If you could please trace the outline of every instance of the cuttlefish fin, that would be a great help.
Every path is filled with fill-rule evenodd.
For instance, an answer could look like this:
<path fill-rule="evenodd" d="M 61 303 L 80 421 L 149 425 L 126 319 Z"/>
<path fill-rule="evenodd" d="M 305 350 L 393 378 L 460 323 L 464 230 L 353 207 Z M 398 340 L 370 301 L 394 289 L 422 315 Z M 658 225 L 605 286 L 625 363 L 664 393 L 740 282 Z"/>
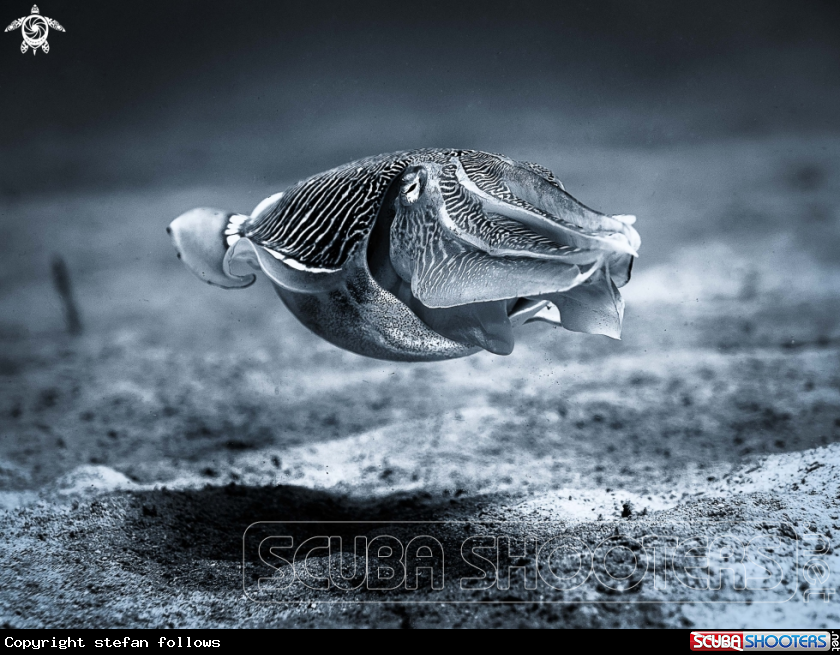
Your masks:
<path fill-rule="evenodd" d="M 337 287 L 343 281 L 343 272 L 339 269 L 323 269 L 308 267 L 276 250 L 259 244 L 247 237 L 239 237 L 229 249 L 225 264 L 232 272 L 236 272 L 244 265 L 259 269 L 275 284 L 287 290 L 305 293 L 312 293 L 329 291 Z"/>

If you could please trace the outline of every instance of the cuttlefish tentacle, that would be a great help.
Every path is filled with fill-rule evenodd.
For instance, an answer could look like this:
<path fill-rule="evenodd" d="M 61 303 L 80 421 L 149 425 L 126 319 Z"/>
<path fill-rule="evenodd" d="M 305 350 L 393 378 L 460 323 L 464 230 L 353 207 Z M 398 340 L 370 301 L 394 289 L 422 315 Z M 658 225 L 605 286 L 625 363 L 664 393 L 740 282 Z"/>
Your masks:
<path fill-rule="evenodd" d="M 625 303 L 616 285 L 610 276 L 609 269 L 605 267 L 600 269 L 586 282 L 563 293 L 547 294 L 544 298 L 554 303 L 559 311 L 562 326 L 568 330 L 593 334 L 601 334 L 616 339 L 620 339 L 624 313 Z"/>
<path fill-rule="evenodd" d="M 438 333 L 502 354 L 513 349 L 512 325 L 538 320 L 564 325 L 568 329 L 620 337 L 624 305 L 617 287 L 626 282 L 639 240 L 629 218 L 601 215 L 572 199 L 554 178 L 533 165 L 520 164 L 498 157 L 483 155 L 484 167 L 475 166 L 474 156 L 460 156 L 444 164 L 426 161 L 407 168 L 403 174 L 400 193 L 395 200 L 396 214 L 391 226 L 390 259 L 399 277 L 410 285 L 410 301 L 415 312 Z"/>
<path fill-rule="evenodd" d="M 403 180 L 404 191 L 398 199 L 400 206 L 392 227 L 391 244 L 391 259 L 398 274 L 411 285 L 411 292 L 423 304 L 432 308 L 445 308 L 474 303 L 500 301 L 565 291 L 581 284 L 596 272 L 603 257 L 602 251 L 579 248 L 550 239 L 507 217 L 495 221 L 496 213 L 484 211 L 488 204 L 495 210 L 499 206 L 496 201 L 489 203 L 457 180 L 457 167 L 429 164 L 406 171 Z M 422 188 L 415 200 L 408 192 L 418 183 Z"/>
<path fill-rule="evenodd" d="M 631 215 L 606 215 L 590 209 L 567 193 L 562 185 L 547 168 L 528 162 L 517 162 L 495 155 L 491 161 L 480 153 L 465 153 L 459 157 L 458 179 L 469 187 L 474 184 L 480 194 L 485 194 L 514 208 L 509 210 L 517 218 L 541 231 L 546 230 L 550 234 L 556 234 L 556 230 L 565 230 L 570 243 L 585 247 L 590 238 L 598 242 L 595 247 L 616 250 L 608 258 L 612 277 L 618 287 L 624 286 L 630 279 L 630 269 L 641 243 L 638 233 L 632 227 L 636 219 Z M 555 227 L 546 224 L 545 220 L 555 223 Z"/>

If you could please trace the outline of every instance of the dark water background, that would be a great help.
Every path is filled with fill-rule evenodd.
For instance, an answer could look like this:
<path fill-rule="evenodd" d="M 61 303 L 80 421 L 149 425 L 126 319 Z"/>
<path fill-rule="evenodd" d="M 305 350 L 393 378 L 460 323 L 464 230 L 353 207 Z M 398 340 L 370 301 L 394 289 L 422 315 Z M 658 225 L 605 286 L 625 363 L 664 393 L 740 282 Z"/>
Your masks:
<path fill-rule="evenodd" d="M 50 33 L 51 53 L 21 57 L 18 30 L 0 39 L 0 144 L 4 153 L 0 193 L 50 192 L 83 186 L 108 187 L 241 181 L 272 183 L 309 174 L 361 155 L 419 146 L 471 147 L 525 156 L 535 147 L 562 149 L 583 144 L 655 147 L 737 137 L 837 129 L 840 80 L 840 5 L 828 0 L 794 4 L 780 0 L 694 3 L 597 1 L 500 3 L 460 2 L 214 2 L 190 0 L 125 3 L 55 0 L 41 6 L 42 12 L 64 24 L 67 33 Z M 26 14 L 28 4 L 3 3 L 4 21 Z"/>

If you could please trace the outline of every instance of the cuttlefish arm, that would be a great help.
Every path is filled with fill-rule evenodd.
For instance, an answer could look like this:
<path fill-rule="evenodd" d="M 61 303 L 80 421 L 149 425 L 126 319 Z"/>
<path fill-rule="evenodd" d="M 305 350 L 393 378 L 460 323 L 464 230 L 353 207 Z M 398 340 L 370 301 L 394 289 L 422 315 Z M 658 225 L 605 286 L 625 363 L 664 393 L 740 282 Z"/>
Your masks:
<path fill-rule="evenodd" d="M 638 232 L 633 228 L 636 218 L 631 215 L 606 215 L 588 208 L 570 195 L 551 171 L 540 165 L 528 162 L 517 162 L 502 156 L 470 151 L 459 156 L 456 174 L 459 182 L 485 202 L 486 207 L 491 208 L 496 202 L 507 206 L 508 213 L 540 232 L 582 248 L 597 248 L 612 251 L 608 258 L 611 276 L 618 287 L 622 287 L 629 281 L 632 264 L 641 242 Z"/>

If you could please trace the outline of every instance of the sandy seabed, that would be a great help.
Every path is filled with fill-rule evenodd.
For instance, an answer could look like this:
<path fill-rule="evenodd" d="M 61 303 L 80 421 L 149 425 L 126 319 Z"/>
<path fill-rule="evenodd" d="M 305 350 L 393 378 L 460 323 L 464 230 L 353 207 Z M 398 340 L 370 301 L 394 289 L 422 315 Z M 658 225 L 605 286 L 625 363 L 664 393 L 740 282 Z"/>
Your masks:
<path fill-rule="evenodd" d="M 274 189 L 158 189 L 5 199 L 0 208 L 6 239 L 0 269 L 0 554 L 0 624 L 8 627 L 493 626 L 823 627 L 839 623 L 835 597 L 826 604 L 813 590 L 837 587 L 840 559 L 830 545 L 840 529 L 840 269 L 836 255 L 840 237 L 840 144 L 835 137 L 757 138 L 659 150 L 617 149 L 530 157 L 554 168 L 574 195 L 604 211 L 637 213 L 643 245 L 634 278 L 625 291 L 627 309 L 623 342 L 537 325 L 520 328 L 513 356 L 484 355 L 438 364 L 389 364 L 345 353 L 311 335 L 287 313 L 266 283 L 235 293 L 201 285 L 176 262 L 163 229 L 172 217 L 196 204 L 249 208 Z M 786 578 L 773 590 L 739 590 L 733 577 L 718 591 L 657 584 L 652 576 L 632 589 L 615 589 L 592 580 L 576 589 L 463 590 L 457 585 L 401 593 L 322 591 L 295 585 L 261 603 L 253 594 L 260 570 L 242 535 L 257 521 L 438 521 L 432 529 L 447 548 L 477 531 L 526 524 L 537 539 L 559 534 L 596 544 L 613 534 L 633 538 L 658 530 L 678 539 L 700 537 L 772 538 Z M 64 333 L 61 304 L 51 285 L 48 262 L 57 251 L 69 264 L 86 330 L 77 338 Z"/>

